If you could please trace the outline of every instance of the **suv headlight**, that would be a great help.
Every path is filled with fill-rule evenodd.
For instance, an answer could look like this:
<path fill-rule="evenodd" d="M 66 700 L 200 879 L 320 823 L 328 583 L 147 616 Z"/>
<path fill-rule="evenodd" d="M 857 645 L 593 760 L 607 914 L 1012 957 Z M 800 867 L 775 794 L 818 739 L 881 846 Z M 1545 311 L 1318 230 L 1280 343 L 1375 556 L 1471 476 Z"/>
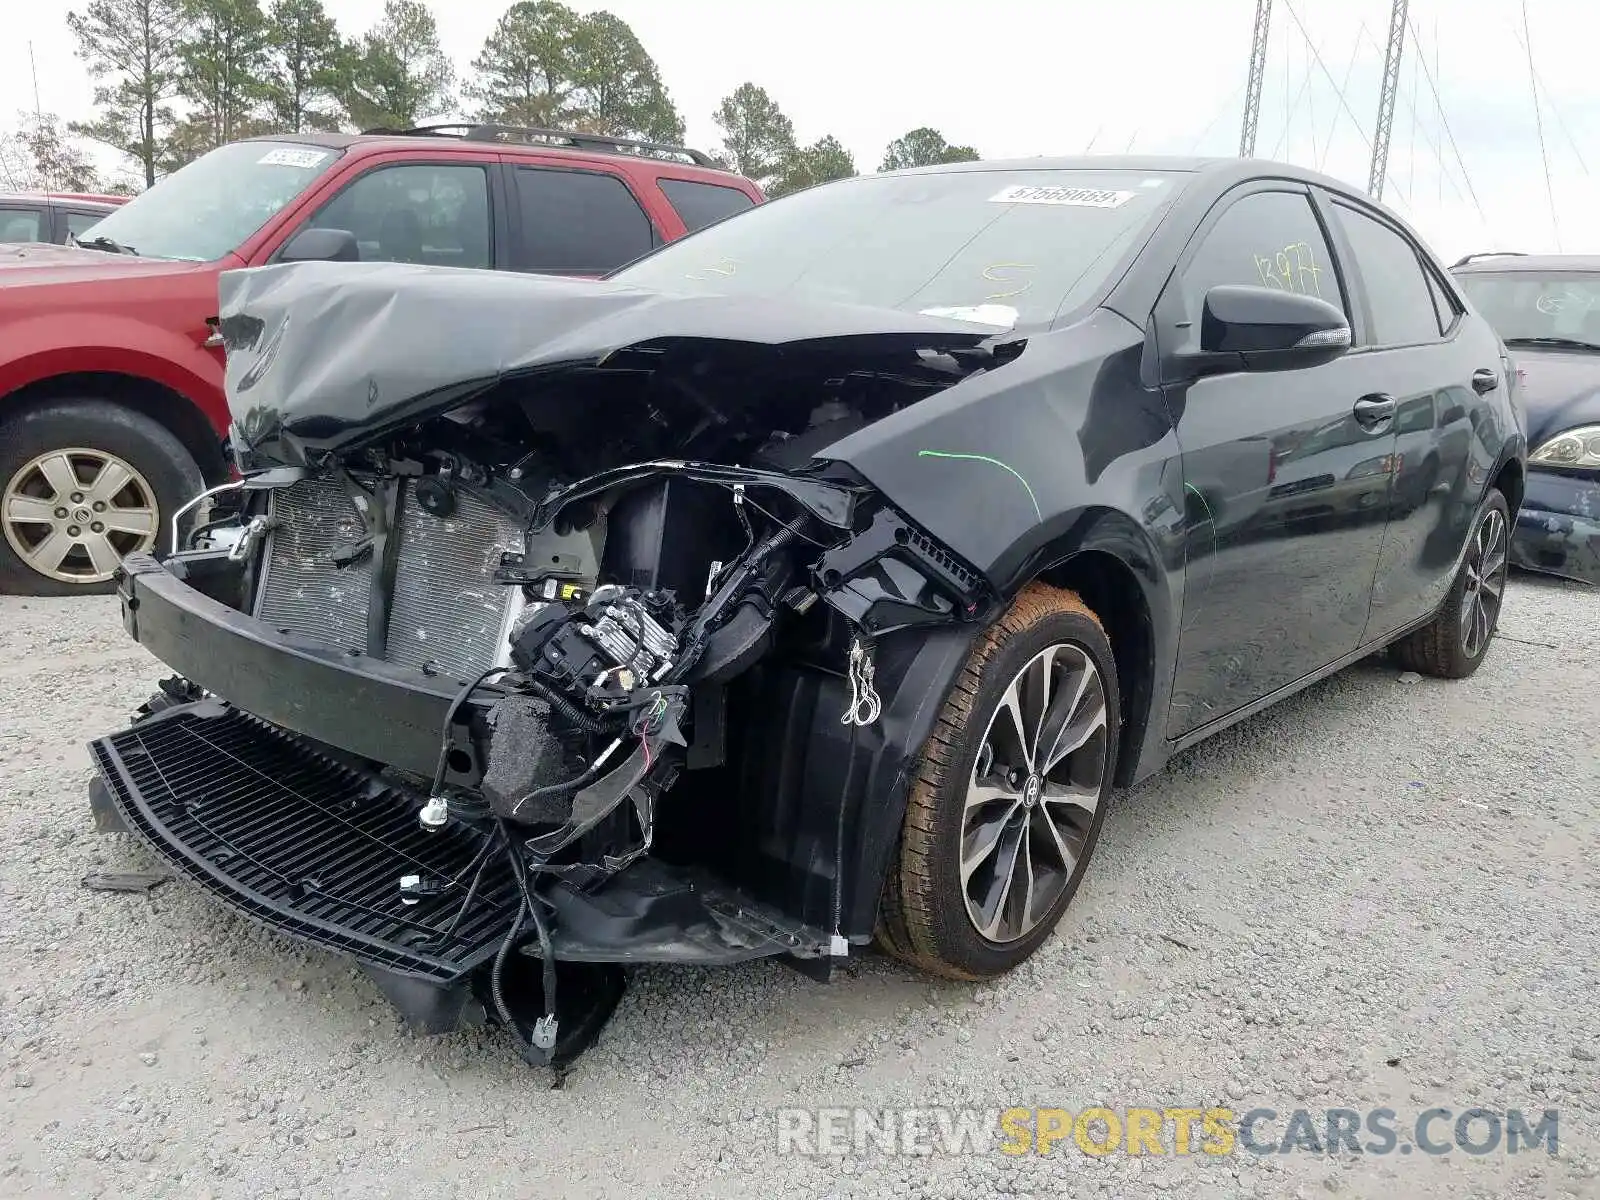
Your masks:
<path fill-rule="evenodd" d="M 1547 440 L 1537 448 L 1529 458 L 1529 462 L 1562 467 L 1600 469 L 1600 425 L 1590 425 L 1567 430 Z"/>

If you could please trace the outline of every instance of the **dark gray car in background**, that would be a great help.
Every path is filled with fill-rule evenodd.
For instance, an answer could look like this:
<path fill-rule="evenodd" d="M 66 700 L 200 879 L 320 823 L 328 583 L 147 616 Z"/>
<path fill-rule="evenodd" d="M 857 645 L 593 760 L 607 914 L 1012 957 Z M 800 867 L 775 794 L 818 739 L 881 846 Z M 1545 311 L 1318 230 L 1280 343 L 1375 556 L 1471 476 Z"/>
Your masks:
<path fill-rule="evenodd" d="M 1514 361 L 1526 414 L 1529 453 L 1526 495 L 1517 518 L 1512 547 L 1512 562 L 1521 568 L 1600 584 L 1600 256 L 1535 256 L 1505 253 L 1470 256 L 1454 265 L 1453 273 L 1470 300 L 1501 336 Z"/>

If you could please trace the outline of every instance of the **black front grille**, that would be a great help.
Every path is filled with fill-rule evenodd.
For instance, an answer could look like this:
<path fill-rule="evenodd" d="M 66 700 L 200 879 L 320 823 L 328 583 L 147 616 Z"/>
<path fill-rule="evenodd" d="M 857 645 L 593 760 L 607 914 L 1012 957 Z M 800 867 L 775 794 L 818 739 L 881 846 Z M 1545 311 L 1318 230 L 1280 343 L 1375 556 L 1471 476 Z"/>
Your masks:
<path fill-rule="evenodd" d="M 492 957 L 516 910 L 518 890 L 499 849 L 480 857 L 485 837 L 458 822 L 430 834 L 417 823 L 418 798 L 335 761 L 285 734 L 217 701 L 202 701 L 91 743 L 90 749 L 125 821 L 173 865 L 244 913 L 282 932 L 384 968 L 413 974 L 441 984 L 455 981 Z M 406 905 L 399 884 L 411 874 L 443 889 Z M 478 863 L 484 868 L 470 907 L 461 910 Z"/>

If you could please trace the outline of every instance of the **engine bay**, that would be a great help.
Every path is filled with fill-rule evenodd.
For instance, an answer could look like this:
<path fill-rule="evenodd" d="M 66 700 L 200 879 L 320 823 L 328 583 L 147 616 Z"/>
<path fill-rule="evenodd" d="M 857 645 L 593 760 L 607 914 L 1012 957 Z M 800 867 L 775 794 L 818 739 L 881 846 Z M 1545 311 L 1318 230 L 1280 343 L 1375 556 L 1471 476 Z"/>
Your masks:
<path fill-rule="evenodd" d="M 760 867 L 761 838 L 740 798 L 801 721 L 826 721 L 851 744 L 883 711 L 873 678 L 877 640 L 903 629 L 971 622 L 989 600 L 983 578 L 951 557 L 849 470 L 817 451 L 984 368 L 985 357 L 898 347 L 842 362 L 836 353 L 778 364 L 768 346 L 644 345 L 610 356 L 604 364 L 501 382 L 451 408 L 333 455 L 282 455 L 283 440 L 233 445 L 242 480 L 213 500 L 167 565 L 199 589 L 284 635 L 311 640 L 347 661 L 404 669 L 456 689 L 434 740 L 394 737 L 352 764 L 411 804 L 413 830 L 432 840 L 467 834 L 477 848 L 469 865 L 431 872 L 396 860 L 390 896 L 416 914 L 459 905 L 448 927 L 466 924 L 483 879 L 515 880 L 521 892 L 484 979 L 484 1006 L 520 1033 L 530 1059 L 552 1061 L 558 1036 L 557 975 L 575 960 L 618 953 L 696 962 L 780 952 L 799 959 L 847 952 L 838 917 L 842 846 L 786 849 L 805 856 L 802 903 L 764 907 L 760 892 L 727 892 L 727 880 Z M 523 1021 L 502 986 L 527 954 L 541 960 L 541 1011 Z M 317 729 L 329 753 L 348 759 L 356 743 Z M 193 701 L 207 690 L 180 679 L 173 697 Z M 384 714 L 352 714 L 350 729 Z"/>

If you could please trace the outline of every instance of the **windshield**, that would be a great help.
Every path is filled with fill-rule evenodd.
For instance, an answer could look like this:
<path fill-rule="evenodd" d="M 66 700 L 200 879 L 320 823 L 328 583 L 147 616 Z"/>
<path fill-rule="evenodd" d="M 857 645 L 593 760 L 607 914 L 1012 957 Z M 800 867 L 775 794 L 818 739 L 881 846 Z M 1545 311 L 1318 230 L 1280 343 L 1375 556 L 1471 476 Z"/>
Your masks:
<path fill-rule="evenodd" d="M 1523 271 L 1500 273 L 1465 272 L 1455 277 L 1472 302 L 1507 344 L 1528 340 L 1554 339 L 1600 346 L 1600 273 L 1564 272 L 1539 273 Z"/>
<path fill-rule="evenodd" d="M 296 197 L 342 153 L 336 149 L 284 142 L 246 141 L 219 147 L 165 178 L 94 225 L 84 236 L 85 244 L 104 237 L 124 249 L 143 256 L 194 261 L 213 261 L 233 251 Z"/>
<path fill-rule="evenodd" d="M 741 213 L 660 250 L 614 275 L 619 281 L 673 292 L 778 295 L 947 315 L 998 325 L 1046 325 L 1093 294 L 1126 250 L 1138 240 L 1173 193 L 1178 175 L 1145 172 L 1057 170 L 968 171 L 926 174 L 860 177 L 820 186 Z"/>

